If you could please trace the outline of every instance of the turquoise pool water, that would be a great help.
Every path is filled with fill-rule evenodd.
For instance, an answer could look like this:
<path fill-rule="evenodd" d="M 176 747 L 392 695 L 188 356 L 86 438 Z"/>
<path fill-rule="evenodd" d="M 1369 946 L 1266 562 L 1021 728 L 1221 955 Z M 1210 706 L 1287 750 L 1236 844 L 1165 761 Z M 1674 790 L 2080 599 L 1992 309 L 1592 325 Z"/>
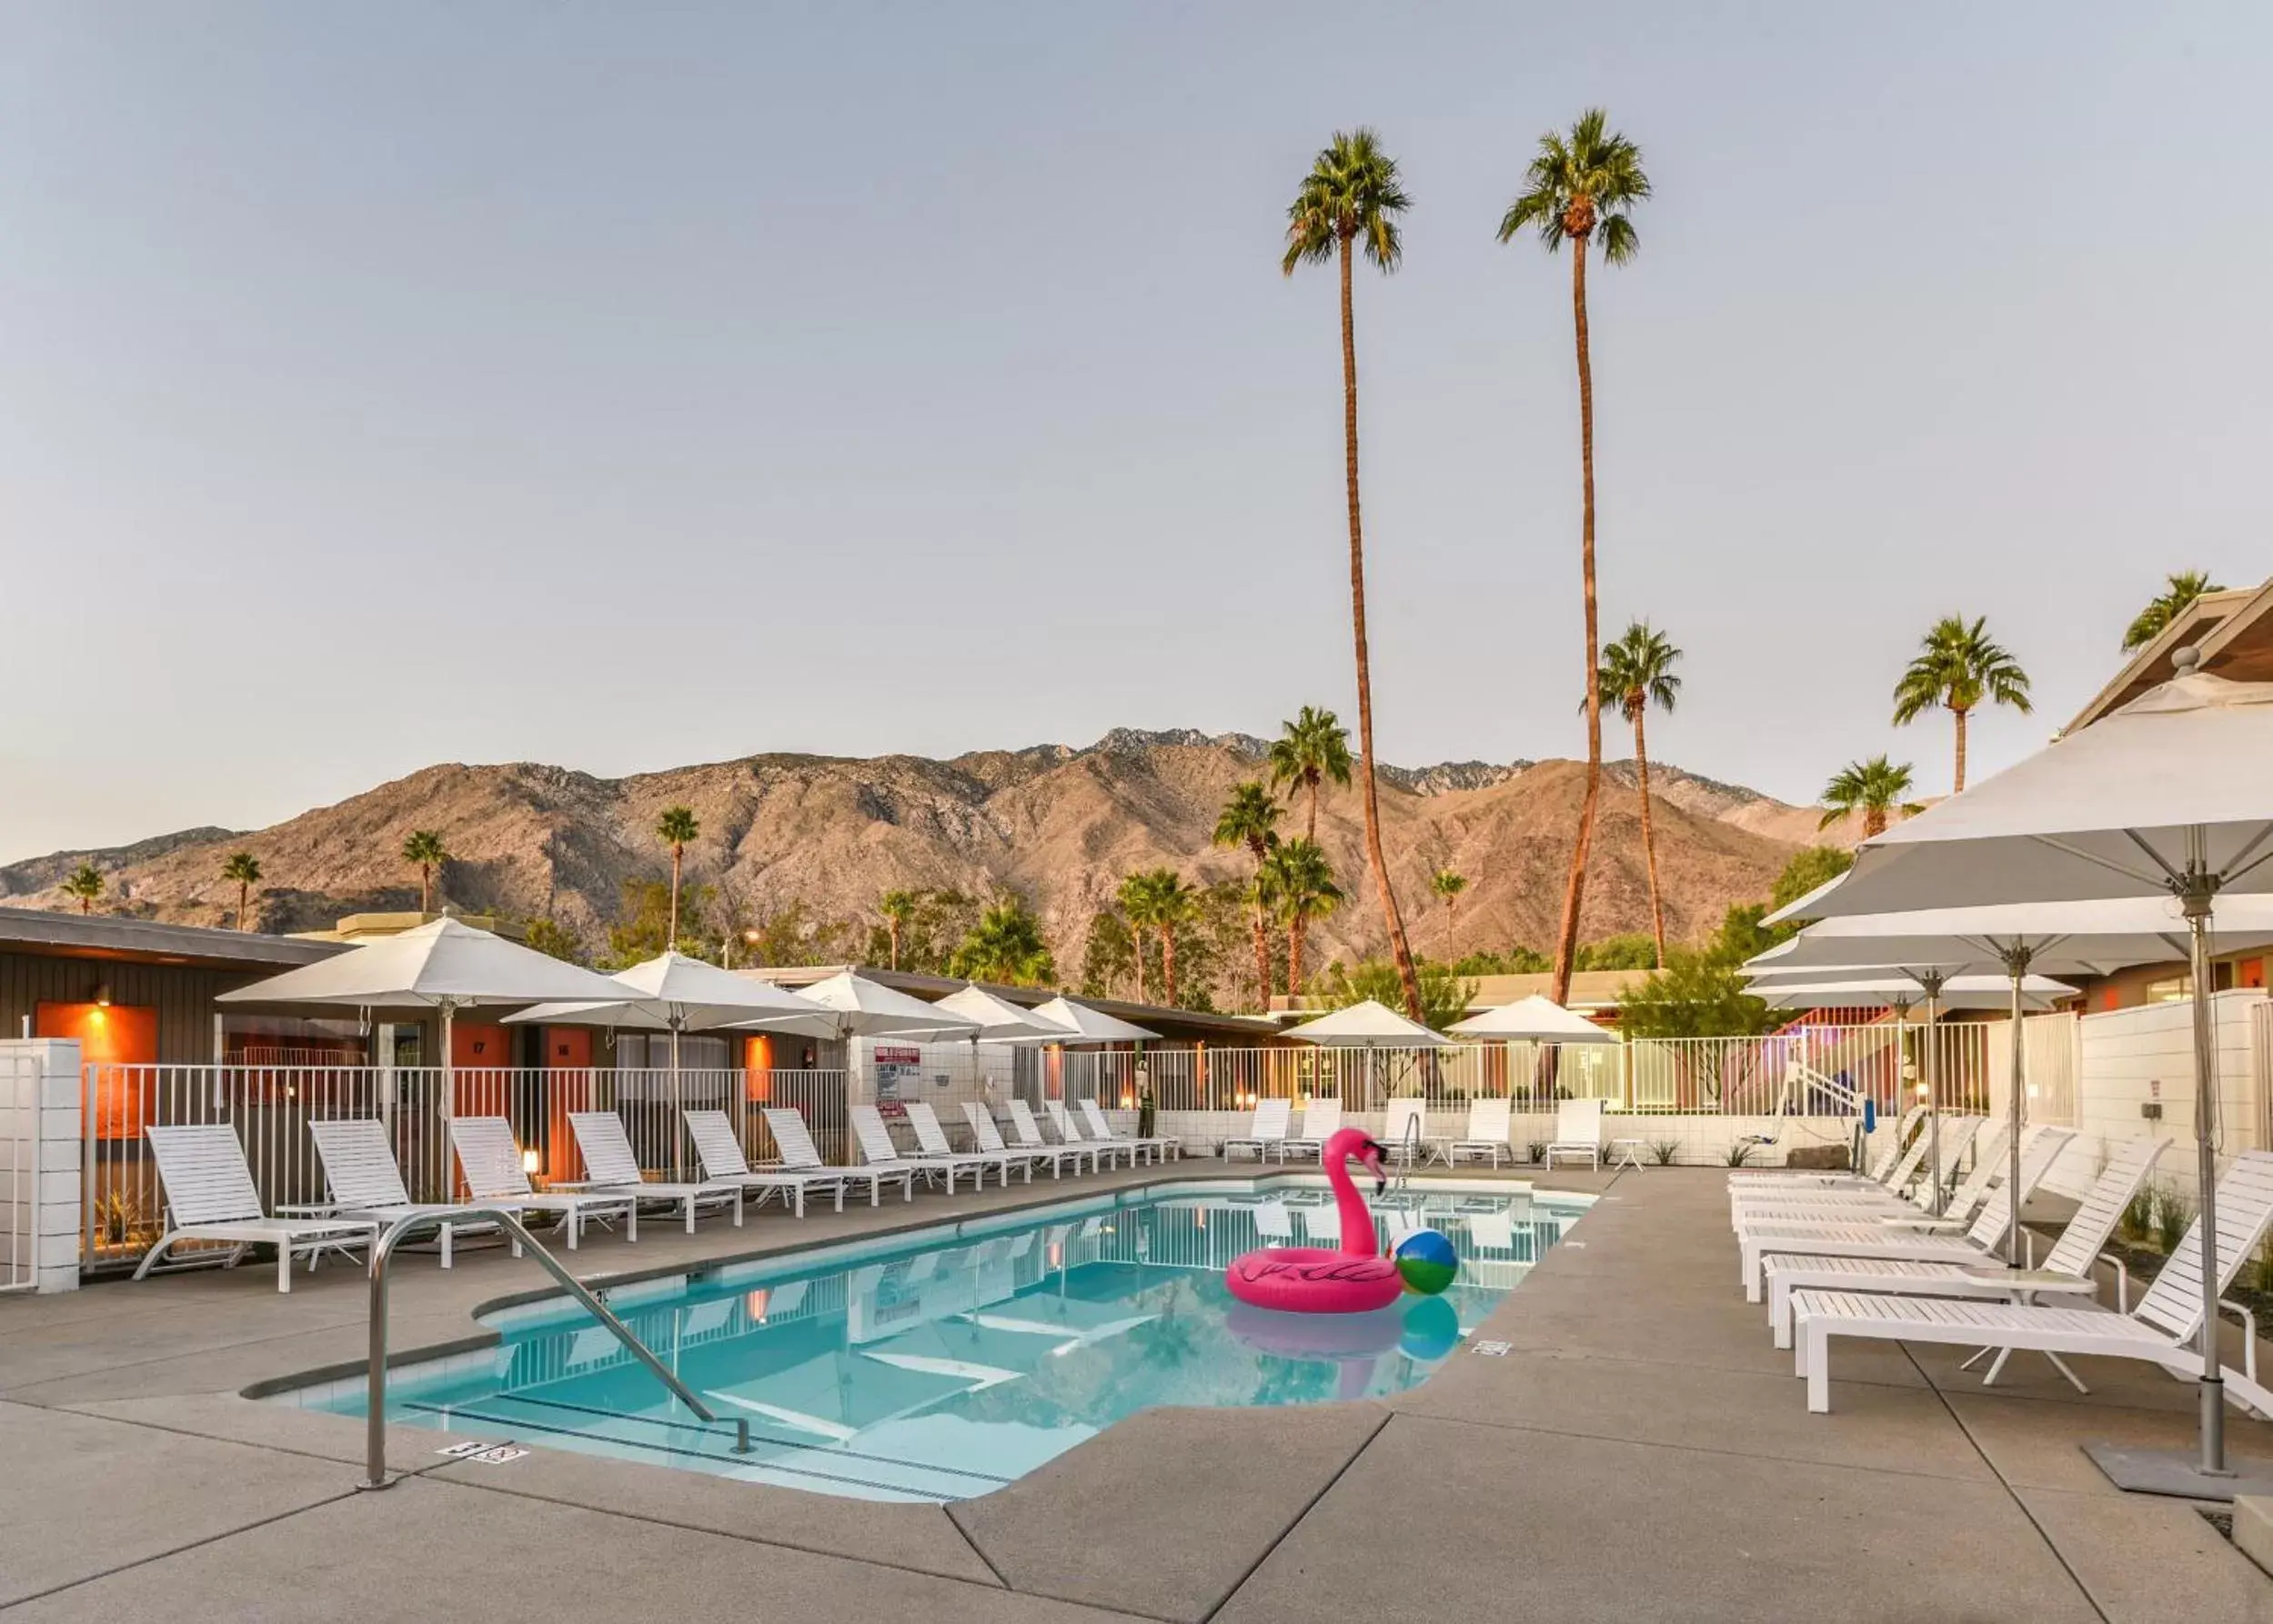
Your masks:
<path fill-rule="evenodd" d="M 1230 1258 L 1261 1244 L 1336 1245 L 1336 1219 L 1323 1182 L 1313 1177 L 1134 1192 L 795 1256 L 612 1288 L 608 1304 L 722 1419 L 699 1423 L 581 1308 L 541 1304 L 489 1317 L 505 1339 L 495 1348 L 402 1368 L 389 1385 L 389 1418 L 456 1434 L 603 1453 L 743 1479 L 863 1498 L 941 1501 L 980 1495 L 1006 1484 L 1144 1407 L 1301 1404 L 1394 1394 L 1423 1379 L 1584 1210 L 1584 1198 L 1534 1198 L 1475 1188 L 1416 1187 L 1373 1203 L 1382 1231 L 1426 1225 L 1449 1236 L 1463 1262 L 1451 1291 L 1362 1317 L 1262 1314 L 1231 1300 L 1220 1277 Z M 363 1389 L 354 1382 L 285 1395 L 285 1401 L 362 1415 Z M 751 1422 L 753 1452 L 734 1453 L 734 1416 Z"/>

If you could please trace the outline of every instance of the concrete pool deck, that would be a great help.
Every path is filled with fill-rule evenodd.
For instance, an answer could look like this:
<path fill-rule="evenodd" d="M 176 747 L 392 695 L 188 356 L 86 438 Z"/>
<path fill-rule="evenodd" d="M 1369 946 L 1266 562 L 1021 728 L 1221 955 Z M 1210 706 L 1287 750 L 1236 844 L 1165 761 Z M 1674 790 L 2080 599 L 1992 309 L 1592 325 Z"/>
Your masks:
<path fill-rule="evenodd" d="M 1511 1344 L 1504 1358 L 1462 1349 L 1423 1386 L 1384 1402 L 1270 1410 L 1144 1411 L 997 1494 L 941 1508 L 843 1500 L 541 1448 L 498 1467 L 441 1460 L 432 1431 L 398 1429 L 389 1458 L 411 1474 L 382 1494 L 358 1494 L 361 1422 L 240 1398 L 246 1387 L 359 1360 L 365 1347 L 363 1278 L 330 1266 L 277 1295 L 271 1270 L 203 1271 L 43 1298 L 0 1298 L 0 1610 L 11 1619 L 545 1619 L 688 1614 L 789 1619 L 1295 1621 L 1343 1611 L 1374 1619 L 1942 1619 L 2273 1621 L 2273 1584 L 2185 1503 L 2119 1495 L 2078 1450 L 2083 1442 L 2188 1443 L 2194 1390 L 2149 1368 L 2080 1359 L 2087 1399 L 2027 1355 L 1987 1393 L 1948 1350 L 1843 1343 L 1834 1352 L 1834 1414 L 1807 1415 L 1802 1387 L 1738 1288 L 1721 1169 L 1653 1168 L 1614 1176 L 1557 1172 L 1540 1186 L 1605 1195 L 1478 1333 Z M 1142 1182 L 1225 1174 L 1222 1163 L 1184 1165 L 794 1218 L 775 1213 L 687 1235 L 655 1222 L 635 1248 L 601 1235 L 571 1258 L 581 1277 L 656 1271 Z M 446 1274 L 413 1255 L 394 1270 L 392 1346 L 405 1351 L 465 1340 L 477 1307 L 547 1284 L 537 1266 L 483 1250 Z M 2273 1427 L 2232 1416 L 2235 1451 L 2273 1459 Z"/>

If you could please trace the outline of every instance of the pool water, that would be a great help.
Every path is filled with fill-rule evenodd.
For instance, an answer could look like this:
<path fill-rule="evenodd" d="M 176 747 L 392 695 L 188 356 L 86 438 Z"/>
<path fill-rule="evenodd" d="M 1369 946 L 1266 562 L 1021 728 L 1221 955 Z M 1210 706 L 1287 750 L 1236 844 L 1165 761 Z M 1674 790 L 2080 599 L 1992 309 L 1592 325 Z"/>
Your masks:
<path fill-rule="evenodd" d="M 1364 1317 L 1262 1313 L 1231 1299 L 1221 1277 L 1231 1258 L 1260 1245 L 1338 1245 L 1338 1220 L 1322 1179 L 1294 1177 L 1242 1187 L 1190 1185 L 1127 1194 L 619 1287 L 604 1294 L 611 1309 L 721 1417 L 715 1426 L 696 1419 L 598 1323 L 574 1305 L 536 1304 L 488 1317 L 504 1338 L 498 1347 L 398 1369 L 389 1381 L 389 1418 L 462 1435 L 586 1450 L 734 1478 L 860 1498 L 943 1501 L 988 1493 L 1146 1407 L 1290 1405 L 1387 1396 L 1422 1381 L 1584 1210 L 1585 1198 L 1540 1198 L 1475 1187 L 1416 1187 L 1373 1202 L 1382 1235 L 1428 1226 L 1447 1235 L 1462 1259 L 1458 1282 L 1440 1298 L 1413 1298 Z M 283 1395 L 285 1401 L 359 1415 L 365 1410 L 359 1381 Z M 753 1451 L 736 1454 L 734 1418 L 750 1422 Z"/>

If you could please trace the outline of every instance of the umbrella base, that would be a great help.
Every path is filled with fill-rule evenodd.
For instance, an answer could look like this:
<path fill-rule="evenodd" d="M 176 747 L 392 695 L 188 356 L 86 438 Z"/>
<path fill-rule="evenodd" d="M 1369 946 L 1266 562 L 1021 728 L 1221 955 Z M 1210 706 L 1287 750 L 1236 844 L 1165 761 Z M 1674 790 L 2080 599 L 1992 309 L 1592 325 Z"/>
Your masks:
<path fill-rule="evenodd" d="M 2213 1475 L 2201 1470 L 2199 1452 L 2190 1449 L 2157 1449 L 2129 1448 L 2110 1444 L 2085 1445 L 2084 1452 L 2117 1487 L 2127 1491 L 2229 1503 L 2238 1495 L 2273 1495 L 2273 1461 L 2228 1457 L 2228 1473 Z"/>

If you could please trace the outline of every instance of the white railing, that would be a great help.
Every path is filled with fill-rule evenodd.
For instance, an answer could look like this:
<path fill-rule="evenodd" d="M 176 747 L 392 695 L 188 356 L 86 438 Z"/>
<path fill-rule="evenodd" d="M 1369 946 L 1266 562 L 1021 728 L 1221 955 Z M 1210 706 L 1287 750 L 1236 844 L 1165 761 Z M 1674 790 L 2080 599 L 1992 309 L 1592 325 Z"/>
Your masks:
<path fill-rule="evenodd" d="M 1162 1111 L 1237 1111 L 1266 1098 L 1338 1099 L 1348 1113 L 1377 1112 L 1392 1098 L 1418 1098 L 1450 1106 L 1474 1098 L 1508 1098 L 1521 1107 L 1548 1107 L 1557 1098 L 1599 1097 L 1624 1112 L 1745 1116 L 1856 1114 L 1866 1098 L 1886 1111 L 1914 1101 L 1930 1054 L 1938 1068 L 1944 1101 L 1953 1108 L 1977 1108 L 1986 1097 L 1986 1027 L 1948 1023 L 1934 1028 L 1873 1023 L 1800 1028 L 1758 1037 L 1625 1040 L 1613 1044 L 1481 1043 L 1431 1049 L 1363 1049 L 1288 1046 L 1262 1048 L 1151 1048 L 1141 1057 L 1131 1051 L 1068 1053 L 1058 1063 L 1057 1083 L 1068 1098 L 1092 1098 L 1113 1108 L 1133 1108 L 1147 1088 Z"/>
<path fill-rule="evenodd" d="M 43 1071 L 37 1057 L 19 1049 L 0 1049 L 0 1293 L 33 1289 L 37 1282 L 39 1222 L 39 1150 L 42 1131 Z"/>
<path fill-rule="evenodd" d="M 163 1229 L 163 1192 L 142 1132 L 148 1126 L 223 1122 L 235 1128 L 266 1208 L 322 1201 L 327 1193 L 307 1124 L 349 1118 L 380 1120 L 413 1200 L 448 1200 L 465 1194 L 451 1159 L 447 1124 L 452 1117 L 504 1116 L 511 1122 L 534 1179 L 541 1183 L 581 1178 L 584 1170 L 567 1117 L 574 1110 L 613 1110 L 622 1118 L 643 1170 L 667 1178 L 695 1164 L 678 1113 L 681 1108 L 727 1110 L 753 1163 L 779 1156 L 758 1105 L 793 1105 L 803 1113 L 824 1156 L 840 1160 L 847 1152 L 845 1071 L 681 1068 L 675 1081 L 669 1068 L 464 1068 L 447 1075 L 438 1068 L 88 1064 L 84 1068 L 85 1259 L 91 1265 L 136 1261 Z"/>

